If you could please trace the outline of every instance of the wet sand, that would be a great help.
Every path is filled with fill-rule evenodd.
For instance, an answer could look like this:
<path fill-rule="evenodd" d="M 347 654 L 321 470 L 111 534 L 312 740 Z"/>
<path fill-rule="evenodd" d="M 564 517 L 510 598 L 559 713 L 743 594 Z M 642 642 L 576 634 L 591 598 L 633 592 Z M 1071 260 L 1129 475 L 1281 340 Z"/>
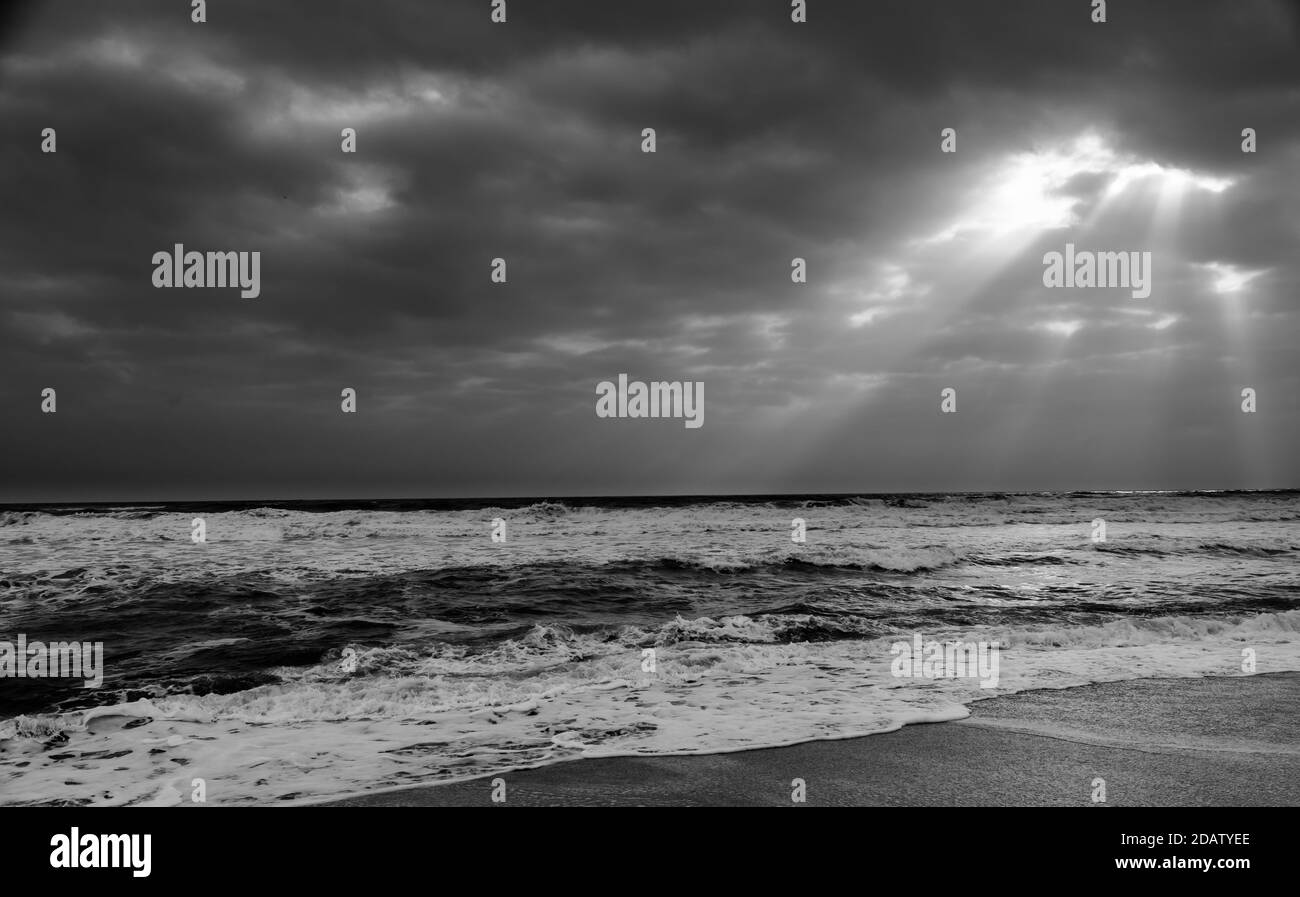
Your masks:
<path fill-rule="evenodd" d="M 593 806 L 792 806 L 793 779 L 805 782 L 807 806 L 1300 806 L 1300 672 L 1223 678 L 1138 680 L 1057 690 L 1043 689 L 974 703 L 970 719 L 910 727 L 880 735 L 715 755 L 586 759 L 500 775 L 507 785 L 504 806 L 588 805 Z M 327 806 L 492 806 L 493 776 L 462 783 L 410 787 L 324 802 Z M 1097 778 L 1105 779 L 1105 804 L 1094 804 Z"/>

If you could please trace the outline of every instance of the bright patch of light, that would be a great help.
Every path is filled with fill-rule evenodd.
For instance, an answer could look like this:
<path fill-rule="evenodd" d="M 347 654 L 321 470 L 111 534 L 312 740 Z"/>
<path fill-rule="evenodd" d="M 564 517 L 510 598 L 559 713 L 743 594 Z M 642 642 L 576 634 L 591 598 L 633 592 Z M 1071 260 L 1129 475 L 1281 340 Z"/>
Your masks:
<path fill-rule="evenodd" d="M 360 88 L 343 89 L 291 83 L 275 91 L 266 102 L 250 109 L 254 124 L 260 131 L 282 131 L 303 125 L 314 126 L 344 122 L 354 126 L 404 119 L 418 119 L 451 106 L 457 97 L 455 84 L 428 73 L 416 71 L 401 73 L 388 80 Z"/>
<path fill-rule="evenodd" d="M 146 54 L 143 48 L 137 43 L 123 35 L 107 35 L 99 38 L 79 49 L 78 55 L 106 65 L 127 68 L 139 68 L 144 62 Z"/>
<path fill-rule="evenodd" d="M 583 355 L 611 348 L 617 344 L 613 342 L 601 339 L 587 334 L 572 333 L 543 336 L 537 339 L 540 344 L 555 352 L 570 355 Z"/>
<path fill-rule="evenodd" d="M 1063 336 L 1068 338 L 1083 327 L 1083 322 L 1078 320 L 1068 320 L 1064 321 L 1051 321 L 1040 324 L 1038 328 L 1057 335 Z"/>
<path fill-rule="evenodd" d="M 1229 179 L 1218 178 L 1120 155 L 1097 134 L 1087 133 L 1053 148 L 1015 154 L 1007 158 L 982 185 L 973 204 L 945 228 L 924 242 L 944 242 L 966 231 L 977 231 L 996 238 L 1018 233 L 1064 228 L 1079 223 L 1075 208 L 1083 198 L 1067 191 L 1072 181 L 1082 175 L 1113 175 L 1101 199 L 1111 200 L 1139 182 L 1153 181 L 1165 194 L 1178 194 L 1193 188 L 1219 194 L 1235 183 Z"/>
<path fill-rule="evenodd" d="M 1234 180 L 1202 175 L 1183 169 L 1165 167 L 1153 162 L 1126 165 L 1119 169 L 1115 177 L 1106 190 L 1106 198 L 1112 198 L 1122 193 L 1135 183 L 1150 178 L 1156 179 L 1162 188 L 1170 188 L 1181 191 L 1189 190 L 1195 188 L 1216 194 L 1221 193 L 1235 183 Z"/>
<path fill-rule="evenodd" d="M 1166 315 L 1147 325 L 1150 329 L 1159 330 L 1163 330 L 1168 328 L 1179 320 L 1178 316 L 1174 315 Z"/>
<path fill-rule="evenodd" d="M 371 213 L 380 211 L 392 205 L 391 197 L 383 187 L 361 187 L 355 189 L 343 191 L 338 195 L 339 211 L 345 213 L 350 212 Z"/>
<path fill-rule="evenodd" d="M 392 195 L 392 186 L 389 176 L 378 168 L 363 168 L 359 166 L 347 172 L 347 183 L 337 186 L 330 201 L 318 206 L 316 210 L 326 215 L 345 216 L 356 214 L 371 215 L 388 210 L 396 205 Z"/>
<path fill-rule="evenodd" d="M 769 314 L 756 315 L 756 328 L 758 332 L 772 349 L 778 349 L 784 347 L 786 339 L 786 334 L 783 330 L 789 325 L 789 320 L 781 315 Z"/>
<path fill-rule="evenodd" d="M 890 310 L 882 307 L 872 307 L 851 315 L 849 318 L 850 325 L 856 328 L 862 326 L 869 325 L 874 321 L 890 313 Z"/>
<path fill-rule="evenodd" d="M 861 392 L 874 389 L 886 384 L 889 379 L 888 375 L 876 373 L 836 373 L 827 378 L 827 385 L 834 392 L 852 391 Z"/>
<path fill-rule="evenodd" d="M 1241 269 L 1229 264 L 1212 262 L 1199 265 L 1215 276 L 1212 288 L 1215 292 L 1224 295 L 1235 294 L 1242 291 L 1249 282 L 1264 273 L 1266 269 L 1251 271 Z"/>
<path fill-rule="evenodd" d="M 868 325 L 881 318 L 895 313 L 900 310 L 899 306 L 904 300 L 921 298 L 930 292 L 930 285 L 916 283 L 905 268 L 893 262 L 887 262 L 877 266 L 876 272 L 865 279 L 873 288 L 865 289 L 858 286 L 856 281 L 852 286 L 844 284 L 833 284 L 828 291 L 833 296 L 849 295 L 854 304 L 869 303 L 858 311 L 850 315 L 848 319 L 851 326 L 858 327 Z"/>

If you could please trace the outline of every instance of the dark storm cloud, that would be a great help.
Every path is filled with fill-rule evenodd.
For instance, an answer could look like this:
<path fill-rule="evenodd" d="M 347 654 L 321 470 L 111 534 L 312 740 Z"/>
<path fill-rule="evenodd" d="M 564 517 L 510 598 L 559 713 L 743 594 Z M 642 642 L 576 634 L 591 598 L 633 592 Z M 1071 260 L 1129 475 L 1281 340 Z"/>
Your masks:
<path fill-rule="evenodd" d="M 201 26 L 178 3 L 40 3 L 6 41 L 0 69 L 5 217 L 0 242 L 0 396 L 14 424 L 6 496 L 524 493 L 1294 485 L 1295 461 L 1241 475 L 1206 443 L 1159 474 L 1167 433 L 1202 425 L 1222 392 L 1228 411 L 1242 376 L 1266 384 L 1270 406 L 1259 436 L 1289 460 L 1299 418 L 1294 364 L 1300 89 L 1296 8 L 1284 3 L 1112 3 L 1107 24 L 1090 24 L 1088 3 L 811 3 L 807 25 L 790 24 L 787 3 L 511 3 L 508 25 L 491 24 L 488 3 L 212 3 Z M 991 222 L 975 214 L 1017 153 L 1049 153 L 1087 131 L 1099 134 L 1115 163 L 1083 168 L 1055 190 L 1108 246 L 1150 247 L 1154 193 L 1105 194 L 1120 166 L 1151 164 L 1233 182 L 1219 195 L 1190 189 L 1156 252 L 1163 291 L 1141 309 L 1113 296 L 1041 289 L 1042 254 L 1084 234 L 1049 226 L 978 277 L 962 260 Z M 594 383 L 623 371 L 650 379 L 704 379 L 706 428 L 595 420 Z M 262 297 L 243 301 L 233 291 L 153 290 L 150 257 L 180 241 L 188 248 L 261 251 Z M 1123 433 L 1152 414 L 1097 398 L 1124 381 L 1165 409 L 1139 464 L 1101 465 L 1059 443 L 1061 432 Z M 1261 272 L 1237 318 L 1211 287 L 1210 264 Z M 934 418 L 941 385 L 977 399 L 954 440 Z M 1023 430 L 1025 466 L 1003 473 L 986 463 L 1009 428 Z M 58 423 L 34 411 L 44 385 L 60 388 Z M 357 387 L 363 414 L 339 415 L 338 391 Z M 810 283 L 790 284 L 791 257 L 808 259 Z M 510 283 L 489 283 L 489 260 L 507 258 Z M 942 127 L 958 129 L 959 153 L 937 152 Z M 1240 129 L 1257 128 L 1262 151 L 1241 154 Z M 58 128 L 58 154 L 39 153 L 41 128 Z M 340 128 L 357 128 L 359 153 L 339 152 Z M 641 128 L 657 128 L 659 152 L 639 152 Z"/>

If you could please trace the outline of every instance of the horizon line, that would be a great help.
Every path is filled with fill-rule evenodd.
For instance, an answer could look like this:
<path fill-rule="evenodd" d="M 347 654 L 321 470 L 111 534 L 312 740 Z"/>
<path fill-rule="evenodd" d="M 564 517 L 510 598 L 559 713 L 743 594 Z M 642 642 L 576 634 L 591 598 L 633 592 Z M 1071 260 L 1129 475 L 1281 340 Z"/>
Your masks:
<path fill-rule="evenodd" d="M 879 492 L 859 491 L 837 492 L 782 492 L 599 494 L 553 494 L 456 496 L 394 496 L 307 498 L 197 498 L 24 501 L 0 501 L 0 507 L 154 505 L 215 504 L 337 503 L 394 502 L 438 502 L 539 501 L 646 499 L 771 499 L 825 497 L 951 496 L 970 495 L 1142 495 L 1283 493 L 1300 492 L 1300 487 L 1274 487 L 1269 488 L 1215 489 L 1070 489 L 1066 490 L 1002 489 L 970 490 L 908 490 Z"/>

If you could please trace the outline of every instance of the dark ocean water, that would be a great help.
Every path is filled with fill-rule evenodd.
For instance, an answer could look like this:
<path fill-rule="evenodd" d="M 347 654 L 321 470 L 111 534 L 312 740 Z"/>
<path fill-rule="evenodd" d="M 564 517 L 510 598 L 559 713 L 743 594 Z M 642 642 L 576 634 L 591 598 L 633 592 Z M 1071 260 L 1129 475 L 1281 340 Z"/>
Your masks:
<path fill-rule="evenodd" d="M 102 641 L 106 675 L 97 690 L 70 680 L 0 678 L 0 802 L 174 803 L 200 769 L 229 802 L 303 799 L 603 754 L 717 751 L 884 731 L 912 721 L 958 718 L 972 699 L 1024 689 L 1157 675 L 1190 676 L 1240 673 L 1243 647 L 1254 651 L 1260 672 L 1300 668 L 1300 493 L 1107 493 L 251 503 L 21 507 L 0 510 L 0 639 Z M 1000 687 L 983 690 L 967 681 L 902 681 L 890 674 L 890 643 L 914 635 L 999 641 L 1004 646 Z M 193 519 L 203 518 L 207 542 L 191 541 Z M 805 521 L 806 542 L 791 541 L 794 518 Z M 505 521 L 505 542 L 490 539 L 494 518 Z M 1093 541 L 1095 520 L 1105 520 L 1106 542 Z"/>

